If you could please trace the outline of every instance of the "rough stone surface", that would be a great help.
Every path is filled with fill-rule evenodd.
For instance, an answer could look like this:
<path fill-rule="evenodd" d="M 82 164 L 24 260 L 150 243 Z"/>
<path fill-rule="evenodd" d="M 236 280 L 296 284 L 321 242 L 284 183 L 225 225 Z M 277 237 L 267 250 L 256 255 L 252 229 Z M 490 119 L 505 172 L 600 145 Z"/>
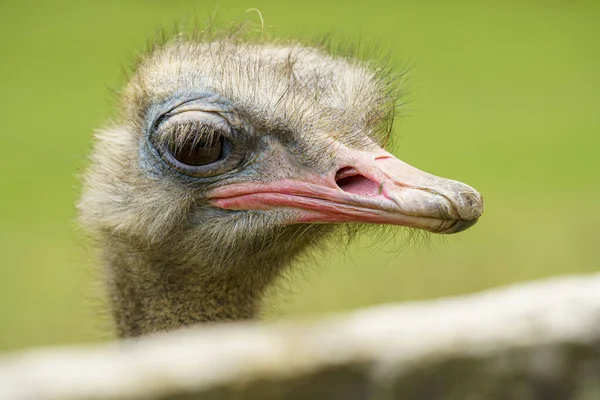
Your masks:
<path fill-rule="evenodd" d="M 0 357 L 0 399 L 186 399 L 328 399 L 363 400 L 413 399 L 476 400 L 483 399 L 600 400 L 600 274 L 565 277 L 513 286 L 462 297 L 372 308 L 315 322 L 283 322 L 270 325 L 244 324 L 194 328 L 127 342 L 96 346 L 30 350 Z"/>

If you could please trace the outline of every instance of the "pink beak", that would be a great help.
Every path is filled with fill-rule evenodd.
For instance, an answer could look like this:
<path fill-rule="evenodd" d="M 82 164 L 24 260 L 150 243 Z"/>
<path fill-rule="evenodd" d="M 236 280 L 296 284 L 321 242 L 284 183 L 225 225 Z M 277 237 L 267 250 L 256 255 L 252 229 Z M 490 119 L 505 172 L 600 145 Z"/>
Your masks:
<path fill-rule="evenodd" d="M 476 190 L 462 183 L 428 174 L 403 162 L 384 150 L 364 151 L 344 147 L 343 157 L 339 157 L 336 167 L 328 174 L 307 173 L 300 177 L 264 183 L 246 183 L 232 184 L 215 189 L 208 194 L 209 201 L 216 207 L 233 210 L 263 210 L 284 208 L 295 210 L 295 218 L 288 223 L 328 223 L 351 222 L 401 225 L 439 233 L 457 233 L 475 224 L 484 211 L 483 199 Z"/>

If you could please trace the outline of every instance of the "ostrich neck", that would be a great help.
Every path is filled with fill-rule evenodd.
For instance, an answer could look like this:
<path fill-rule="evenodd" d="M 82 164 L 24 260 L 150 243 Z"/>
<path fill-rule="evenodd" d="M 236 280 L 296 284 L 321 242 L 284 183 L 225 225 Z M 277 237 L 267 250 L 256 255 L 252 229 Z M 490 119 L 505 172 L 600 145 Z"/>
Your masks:
<path fill-rule="evenodd" d="M 259 313 L 262 293 L 277 275 L 279 268 L 272 266 L 257 265 L 257 260 L 247 260 L 247 265 L 221 266 L 219 274 L 208 273 L 206 266 L 188 263 L 183 265 L 156 258 L 156 251 L 141 251 L 121 242 L 115 242 L 104 248 L 103 257 L 106 269 L 106 281 L 113 316 L 119 337 L 133 337 L 158 331 L 168 330 L 200 323 L 239 320 L 256 318 Z M 251 273 L 258 270 L 262 273 Z"/>

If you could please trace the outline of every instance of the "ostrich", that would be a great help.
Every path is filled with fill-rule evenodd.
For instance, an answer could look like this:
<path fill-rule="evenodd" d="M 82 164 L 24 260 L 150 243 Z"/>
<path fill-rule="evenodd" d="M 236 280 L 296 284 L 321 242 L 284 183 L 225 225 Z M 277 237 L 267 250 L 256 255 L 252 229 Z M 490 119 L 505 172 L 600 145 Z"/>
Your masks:
<path fill-rule="evenodd" d="M 142 59 L 122 93 L 120 119 L 97 134 L 90 165 L 84 176 L 84 190 L 78 205 L 81 222 L 98 241 L 110 306 L 118 335 L 124 338 L 206 322 L 218 322 L 256 318 L 260 311 L 261 295 L 306 250 L 324 241 L 337 227 L 350 223 L 400 225 L 438 233 L 456 233 L 473 225 L 483 212 L 482 198 L 471 186 L 431 175 L 404 163 L 384 149 L 391 127 L 395 97 L 392 81 L 367 63 L 332 55 L 322 47 L 245 41 L 230 37 L 210 40 L 176 39 L 154 49 Z"/>

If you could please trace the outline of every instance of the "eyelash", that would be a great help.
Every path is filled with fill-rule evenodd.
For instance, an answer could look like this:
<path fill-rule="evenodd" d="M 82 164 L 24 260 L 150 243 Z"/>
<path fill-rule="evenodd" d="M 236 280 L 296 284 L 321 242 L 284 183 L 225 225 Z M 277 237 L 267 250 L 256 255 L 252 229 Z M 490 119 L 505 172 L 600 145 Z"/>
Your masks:
<path fill-rule="evenodd" d="M 155 136 L 156 143 L 161 145 L 165 143 L 165 142 L 179 144 L 189 144 L 190 139 L 193 145 L 194 144 L 202 140 L 208 139 L 216 134 L 223 136 L 231 140 L 230 133 L 219 127 L 201 123 L 198 121 L 186 121 L 172 124 L 165 123 L 158 125 L 155 131 Z"/>

